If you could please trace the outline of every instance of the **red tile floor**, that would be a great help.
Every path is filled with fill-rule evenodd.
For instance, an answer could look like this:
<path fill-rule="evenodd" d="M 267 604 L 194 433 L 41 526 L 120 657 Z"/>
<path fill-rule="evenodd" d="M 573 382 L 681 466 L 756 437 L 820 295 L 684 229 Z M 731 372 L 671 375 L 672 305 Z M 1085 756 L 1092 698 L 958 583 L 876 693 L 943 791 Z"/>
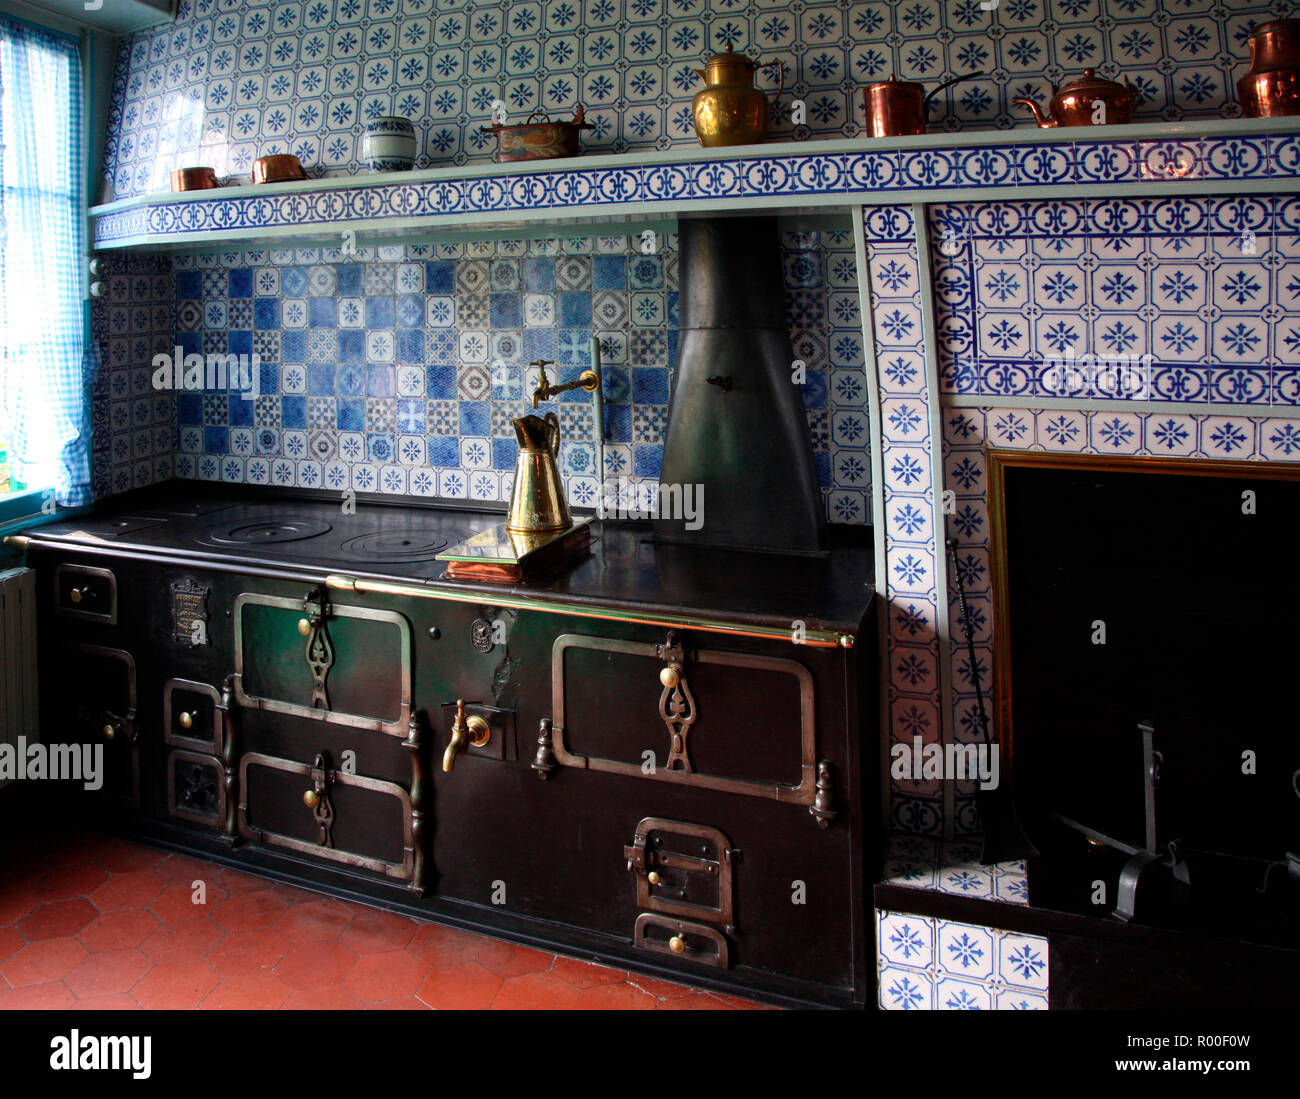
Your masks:
<path fill-rule="evenodd" d="M 745 1000 L 633 974 L 334 899 L 216 865 L 115 838 L 83 833 L 41 839 L 0 856 L 0 1008 L 159 1009 L 728 1009 L 761 1007 Z M 206 906 L 192 903 L 192 882 L 206 882 Z"/>

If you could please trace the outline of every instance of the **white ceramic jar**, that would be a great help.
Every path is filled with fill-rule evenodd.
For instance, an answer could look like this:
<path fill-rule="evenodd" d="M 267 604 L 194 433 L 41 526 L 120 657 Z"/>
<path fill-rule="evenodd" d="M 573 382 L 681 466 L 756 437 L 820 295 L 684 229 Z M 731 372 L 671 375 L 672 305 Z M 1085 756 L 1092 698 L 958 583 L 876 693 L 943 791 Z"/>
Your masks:
<path fill-rule="evenodd" d="M 371 172 L 381 172 L 411 170 L 415 160 L 417 144 L 413 123 L 405 117 L 386 116 L 373 119 L 366 124 L 362 142 L 362 158 Z"/>

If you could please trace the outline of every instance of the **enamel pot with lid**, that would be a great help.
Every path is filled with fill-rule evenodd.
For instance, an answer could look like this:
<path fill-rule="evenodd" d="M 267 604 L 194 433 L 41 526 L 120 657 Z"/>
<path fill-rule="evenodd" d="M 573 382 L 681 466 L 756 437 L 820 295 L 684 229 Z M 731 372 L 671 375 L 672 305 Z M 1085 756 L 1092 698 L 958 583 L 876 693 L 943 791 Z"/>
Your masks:
<path fill-rule="evenodd" d="M 984 71 L 961 75 L 940 84 L 926 95 L 923 84 L 897 80 L 892 74 L 889 80 L 867 86 L 863 91 L 868 132 L 873 137 L 920 135 L 926 130 L 928 108 L 933 99 L 941 92 L 958 83 L 984 76 Z"/>

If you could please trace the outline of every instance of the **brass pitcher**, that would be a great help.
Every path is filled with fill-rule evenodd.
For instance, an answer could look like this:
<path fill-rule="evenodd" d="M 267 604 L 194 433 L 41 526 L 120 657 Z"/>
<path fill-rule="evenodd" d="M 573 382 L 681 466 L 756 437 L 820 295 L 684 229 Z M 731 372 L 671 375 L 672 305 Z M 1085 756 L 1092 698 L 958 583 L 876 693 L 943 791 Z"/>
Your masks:
<path fill-rule="evenodd" d="M 530 414 L 513 420 L 519 446 L 513 487 L 506 527 L 512 533 L 550 532 L 566 530 L 573 525 L 564 496 L 562 479 L 554 461 L 560 448 L 560 430 L 558 418 L 554 412 L 548 412 L 544 418 Z"/>
<path fill-rule="evenodd" d="M 770 105 L 766 94 L 754 85 L 755 70 L 780 66 L 779 88 L 771 103 L 779 99 L 784 87 L 784 64 L 781 60 L 755 61 L 736 53 L 729 43 L 724 52 L 713 55 L 706 61 L 704 70 L 693 70 L 707 86 L 693 97 L 692 109 L 695 127 L 699 141 L 705 148 L 762 143 L 767 131 Z"/>

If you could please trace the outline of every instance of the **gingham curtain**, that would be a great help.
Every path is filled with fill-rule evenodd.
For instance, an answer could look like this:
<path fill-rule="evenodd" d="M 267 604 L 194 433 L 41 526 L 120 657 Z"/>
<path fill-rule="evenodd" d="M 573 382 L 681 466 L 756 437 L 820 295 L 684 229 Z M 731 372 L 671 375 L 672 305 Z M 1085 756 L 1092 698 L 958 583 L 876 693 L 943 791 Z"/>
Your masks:
<path fill-rule="evenodd" d="M 81 107 L 82 77 L 79 48 L 76 42 L 0 16 L 0 322 L 4 412 L 16 475 L 33 487 L 55 486 L 57 502 L 72 507 L 90 502 L 88 449 L 89 435 L 81 282 L 83 243 Z"/>

